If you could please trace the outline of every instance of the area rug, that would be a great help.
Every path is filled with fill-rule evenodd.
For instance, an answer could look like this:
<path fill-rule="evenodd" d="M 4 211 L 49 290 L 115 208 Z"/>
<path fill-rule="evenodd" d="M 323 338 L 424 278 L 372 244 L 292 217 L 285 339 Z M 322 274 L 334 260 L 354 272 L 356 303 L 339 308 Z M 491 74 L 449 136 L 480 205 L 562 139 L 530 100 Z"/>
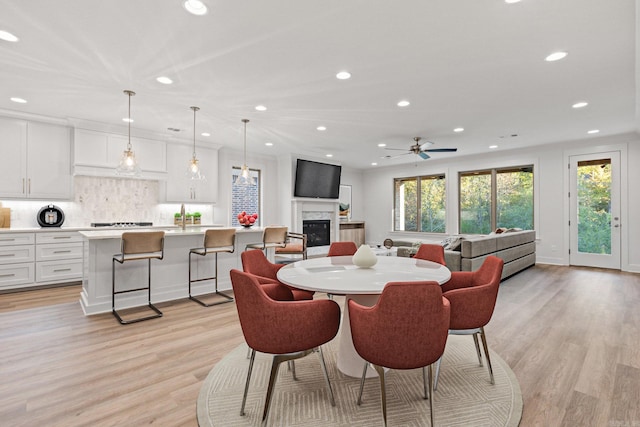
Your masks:
<path fill-rule="evenodd" d="M 337 344 L 335 340 L 322 347 L 336 400 L 335 408 L 330 404 L 318 357 L 315 353 L 296 361 L 296 381 L 284 363 L 280 368 L 268 421 L 268 426 L 359 426 L 366 427 L 383 425 L 378 377 L 368 378 L 364 389 L 362 406 L 356 405 L 360 379 L 347 376 L 337 370 L 335 361 Z M 441 366 L 438 388 L 434 395 L 434 413 L 436 426 L 499 426 L 516 427 L 520 422 L 523 404 L 519 384 L 510 368 L 495 352 L 491 352 L 496 385 L 491 385 L 487 368 L 479 366 L 472 337 L 451 335 L 448 339 Z M 239 415 L 248 365 L 246 345 L 240 345 L 216 364 L 204 382 L 198 397 L 197 414 L 199 426 L 260 426 L 272 357 L 257 352 L 244 416 Z M 423 399 L 422 373 L 420 369 L 406 371 L 392 370 L 386 373 L 388 426 L 430 426 L 429 401 Z"/>

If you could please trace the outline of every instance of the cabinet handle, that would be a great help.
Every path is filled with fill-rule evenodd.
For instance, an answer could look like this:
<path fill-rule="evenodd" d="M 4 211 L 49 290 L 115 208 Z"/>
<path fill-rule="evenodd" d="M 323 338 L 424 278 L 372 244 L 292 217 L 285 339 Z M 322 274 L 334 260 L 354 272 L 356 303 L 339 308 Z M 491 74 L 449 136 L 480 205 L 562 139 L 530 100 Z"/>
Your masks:
<path fill-rule="evenodd" d="M 22 193 L 25 193 L 25 180 L 26 179 L 22 178 Z"/>
<path fill-rule="evenodd" d="M 12 253 L 10 254 L 0 254 L 0 257 L 12 257 L 16 255 Z"/>
<path fill-rule="evenodd" d="M 54 236 L 53 239 L 69 239 L 72 237 L 70 236 Z"/>
<path fill-rule="evenodd" d="M 60 272 L 71 271 L 71 268 L 65 268 L 63 269 L 56 269 L 52 271 L 55 273 Z"/>
<path fill-rule="evenodd" d="M 64 253 L 69 253 L 72 251 L 70 250 L 60 250 L 52 252 L 55 254 Z"/>
<path fill-rule="evenodd" d="M 29 177 L 28 182 L 28 194 L 31 194 L 31 181 Z"/>
<path fill-rule="evenodd" d="M 7 277 L 13 277 L 16 275 L 13 273 L 9 274 L 4 274 L 0 275 L 0 278 Z"/>
<path fill-rule="evenodd" d="M 0 238 L 0 241 L 14 241 L 17 239 L 13 238 Z"/>

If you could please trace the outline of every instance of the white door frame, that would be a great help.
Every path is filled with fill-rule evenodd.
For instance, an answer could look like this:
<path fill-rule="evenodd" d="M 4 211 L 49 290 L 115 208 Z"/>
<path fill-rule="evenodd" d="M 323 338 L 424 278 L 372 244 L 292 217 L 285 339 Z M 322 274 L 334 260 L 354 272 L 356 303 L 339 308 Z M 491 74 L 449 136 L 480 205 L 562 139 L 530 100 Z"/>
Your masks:
<path fill-rule="evenodd" d="M 567 194 L 568 200 L 569 248 L 568 265 L 576 265 L 605 268 L 622 269 L 622 243 L 624 235 L 621 230 L 625 220 L 622 205 L 622 160 L 622 150 L 611 149 L 611 151 L 595 150 L 589 153 L 573 154 L 568 155 L 567 161 L 568 169 L 568 180 L 569 190 Z M 576 177 L 577 165 L 578 161 L 595 160 L 600 159 L 611 159 L 611 176 L 612 180 L 611 197 L 612 204 L 611 209 L 611 255 L 595 254 L 587 254 L 578 252 L 577 224 L 577 208 L 576 204 L 577 188 L 577 181 Z"/>

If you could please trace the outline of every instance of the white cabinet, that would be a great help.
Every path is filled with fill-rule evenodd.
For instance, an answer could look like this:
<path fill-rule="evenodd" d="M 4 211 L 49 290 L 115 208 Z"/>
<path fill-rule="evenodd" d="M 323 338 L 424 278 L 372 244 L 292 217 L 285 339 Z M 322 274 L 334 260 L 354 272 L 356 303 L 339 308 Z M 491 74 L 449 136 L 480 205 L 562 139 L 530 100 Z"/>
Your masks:
<path fill-rule="evenodd" d="M 128 136 L 84 129 L 75 129 L 73 149 L 74 157 L 74 174 L 78 175 L 101 176 L 115 176 L 115 170 L 128 143 Z M 140 178 L 147 179 L 166 179 L 166 142 L 143 138 L 131 137 L 132 149 L 140 166 L 141 172 Z"/>
<path fill-rule="evenodd" d="M 202 173 L 205 177 L 205 180 L 197 181 L 190 179 L 187 173 L 189 160 L 193 157 L 193 147 L 191 146 L 176 144 L 167 144 L 167 168 L 168 176 L 166 184 L 166 202 L 195 203 L 215 203 L 217 199 L 218 155 L 218 150 L 201 147 L 196 147 L 196 153 Z"/>
<path fill-rule="evenodd" d="M 9 198 L 56 199 L 71 199 L 70 141 L 70 133 L 69 128 L 63 126 L 39 123 L 7 118 L 0 118 L 0 168 L 2 175 L 0 182 L 0 197 Z"/>
<path fill-rule="evenodd" d="M 76 231 L 52 231 L 51 232 L 29 233 L 0 233 L 0 290 L 62 283 L 81 280 L 83 272 L 83 249 L 82 236 Z"/>

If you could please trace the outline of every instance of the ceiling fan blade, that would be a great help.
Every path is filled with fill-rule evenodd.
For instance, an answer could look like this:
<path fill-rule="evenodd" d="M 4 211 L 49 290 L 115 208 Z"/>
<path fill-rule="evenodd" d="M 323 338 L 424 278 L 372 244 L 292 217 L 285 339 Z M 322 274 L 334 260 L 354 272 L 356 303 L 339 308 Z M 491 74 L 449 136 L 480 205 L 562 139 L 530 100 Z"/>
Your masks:
<path fill-rule="evenodd" d="M 430 158 L 430 156 L 423 151 L 421 151 L 421 152 L 417 154 L 423 159 L 425 159 L 425 160 Z"/>
<path fill-rule="evenodd" d="M 433 149 L 426 149 L 422 151 L 429 152 L 456 152 L 457 150 L 457 148 L 437 148 Z"/>

